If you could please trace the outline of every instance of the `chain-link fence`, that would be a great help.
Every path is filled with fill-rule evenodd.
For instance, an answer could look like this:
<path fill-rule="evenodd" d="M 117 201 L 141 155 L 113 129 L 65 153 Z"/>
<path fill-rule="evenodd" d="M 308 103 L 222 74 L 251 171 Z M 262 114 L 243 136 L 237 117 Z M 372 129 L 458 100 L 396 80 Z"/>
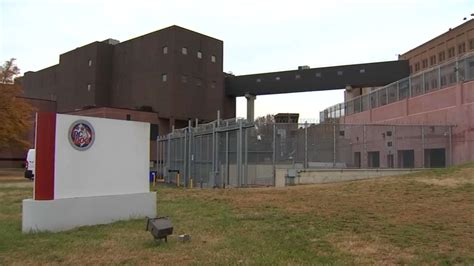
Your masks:
<path fill-rule="evenodd" d="M 211 123 L 177 130 L 158 139 L 158 174 L 164 177 L 166 182 L 179 183 L 184 186 L 205 187 L 217 187 L 274 186 L 275 168 L 301 169 L 310 168 L 315 169 L 386 168 L 429 168 L 450 166 L 452 161 L 452 127 L 444 125 L 373 125 L 313 124 L 250 123 L 242 119 L 215 121 Z"/>

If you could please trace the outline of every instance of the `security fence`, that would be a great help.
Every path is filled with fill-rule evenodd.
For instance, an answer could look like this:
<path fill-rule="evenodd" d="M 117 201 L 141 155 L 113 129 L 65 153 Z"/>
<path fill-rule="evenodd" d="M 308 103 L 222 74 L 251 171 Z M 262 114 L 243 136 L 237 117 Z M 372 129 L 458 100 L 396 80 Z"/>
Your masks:
<path fill-rule="evenodd" d="M 158 138 L 158 158 L 157 171 L 168 183 L 178 183 L 183 186 L 206 187 L 224 187 L 273 186 L 275 182 L 275 168 L 300 169 L 322 169 L 335 168 L 340 169 L 363 168 L 420 168 L 445 167 L 451 165 L 452 157 L 452 127 L 445 125 L 375 125 L 311 124 L 250 123 L 243 119 L 217 120 L 207 124 L 175 130 L 170 134 Z"/>
<path fill-rule="evenodd" d="M 453 61 L 449 61 L 445 63 L 417 74 L 412 75 L 406 78 L 377 89 L 365 95 L 355 97 L 349 101 L 337 104 L 326 109 L 320 113 L 320 121 L 323 122 L 332 118 L 336 118 L 361 112 L 408 98 L 414 97 L 450 86 L 459 82 L 474 80 L 474 54 L 470 53 L 461 58 Z"/>

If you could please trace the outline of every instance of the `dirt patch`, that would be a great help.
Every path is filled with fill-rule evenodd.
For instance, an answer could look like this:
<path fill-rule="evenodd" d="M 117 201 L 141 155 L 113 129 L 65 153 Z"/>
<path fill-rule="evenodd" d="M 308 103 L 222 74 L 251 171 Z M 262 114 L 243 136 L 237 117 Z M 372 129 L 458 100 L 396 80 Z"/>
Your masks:
<path fill-rule="evenodd" d="M 353 263 L 360 264 L 387 264 L 391 265 L 400 263 L 405 264 L 410 262 L 415 257 L 412 253 L 389 244 L 377 239 L 373 240 L 367 240 L 362 238 L 357 235 L 348 233 L 343 235 L 332 235 L 328 237 L 329 242 L 342 252 L 351 254 L 353 257 Z"/>
<path fill-rule="evenodd" d="M 442 179 L 428 178 L 425 178 L 421 179 L 416 180 L 418 181 L 426 184 L 433 185 L 442 186 L 455 188 L 466 184 L 474 184 L 474 179 L 462 178 L 446 178 Z"/>
<path fill-rule="evenodd" d="M 416 181 L 421 182 L 425 184 L 440 186 L 445 187 L 454 188 L 462 186 L 466 184 L 474 184 L 474 168 L 466 168 L 468 169 L 463 169 L 450 176 L 434 177 L 430 176 L 420 177 L 415 179 Z"/>

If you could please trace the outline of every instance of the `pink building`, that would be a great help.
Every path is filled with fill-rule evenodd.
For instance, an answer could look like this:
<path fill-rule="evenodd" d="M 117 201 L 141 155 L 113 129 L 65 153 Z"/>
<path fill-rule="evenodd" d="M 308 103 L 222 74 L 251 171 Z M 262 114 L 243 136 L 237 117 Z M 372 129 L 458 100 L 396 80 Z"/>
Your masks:
<path fill-rule="evenodd" d="M 452 158 L 447 158 L 447 165 L 451 159 L 453 164 L 458 164 L 470 161 L 474 161 L 474 81 L 470 80 L 460 82 L 444 88 L 409 98 L 406 98 L 398 101 L 341 117 L 340 122 L 343 124 L 373 124 L 418 125 L 453 125 L 451 132 L 439 132 L 438 140 L 430 139 L 430 143 L 425 144 L 424 150 L 446 148 L 445 140 L 441 140 L 445 134 L 451 134 L 451 144 L 448 144 L 448 149 L 452 149 Z M 411 145 L 407 140 L 401 145 L 399 151 L 409 150 Z M 425 134 L 435 133 L 424 127 Z M 425 156 L 434 155 L 428 151 Z M 419 160 L 420 156 L 415 156 L 415 160 Z M 410 134 L 405 133 L 405 139 Z M 425 166 L 429 161 L 425 160 Z"/>
<path fill-rule="evenodd" d="M 411 76 L 380 88 L 372 88 L 365 90 L 346 89 L 346 102 L 331 107 L 320 113 L 321 121 L 337 121 L 342 125 L 380 124 L 385 125 L 412 125 L 411 127 L 397 127 L 397 132 L 387 131 L 387 126 L 380 132 L 373 127 L 367 132 L 351 132 L 356 137 L 349 142 L 353 144 L 351 160 L 356 167 L 435 167 L 474 161 L 474 18 L 422 44 L 399 56 L 399 59 L 409 61 Z M 365 147 L 357 147 L 357 138 L 364 134 Z"/>

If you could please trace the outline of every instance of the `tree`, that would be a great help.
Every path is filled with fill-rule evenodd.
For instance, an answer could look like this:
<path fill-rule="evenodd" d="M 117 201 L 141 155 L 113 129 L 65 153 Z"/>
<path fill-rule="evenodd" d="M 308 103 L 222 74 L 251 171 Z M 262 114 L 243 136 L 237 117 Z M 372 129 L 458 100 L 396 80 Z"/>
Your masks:
<path fill-rule="evenodd" d="M 273 124 L 275 121 L 274 115 L 270 114 L 268 114 L 265 116 L 258 117 L 255 119 L 255 123 L 259 125 Z"/>
<path fill-rule="evenodd" d="M 269 114 L 265 115 L 267 116 L 262 116 L 255 119 L 255 127 L 258 141 L 259 140 L 261 140 L 265 138 L 272 138 L 273 136 L 273 125 L 275 121 L 274 116 L 275 115 Z"/>
<path fill-rule="evenodd" d="M 26 138 L 27 134 L 31 127 L 31 116 L 33 109 L 23 98 L 16 97 L 22 94 L 21 86 L 14 79 L 19 75 L 20 71 L 18 67 L 16 66 L 14 57 L 11 59 L 6 61 L 0 68 L 0 149 L 16 146 L 26 147 L 30 145 Z"/>

